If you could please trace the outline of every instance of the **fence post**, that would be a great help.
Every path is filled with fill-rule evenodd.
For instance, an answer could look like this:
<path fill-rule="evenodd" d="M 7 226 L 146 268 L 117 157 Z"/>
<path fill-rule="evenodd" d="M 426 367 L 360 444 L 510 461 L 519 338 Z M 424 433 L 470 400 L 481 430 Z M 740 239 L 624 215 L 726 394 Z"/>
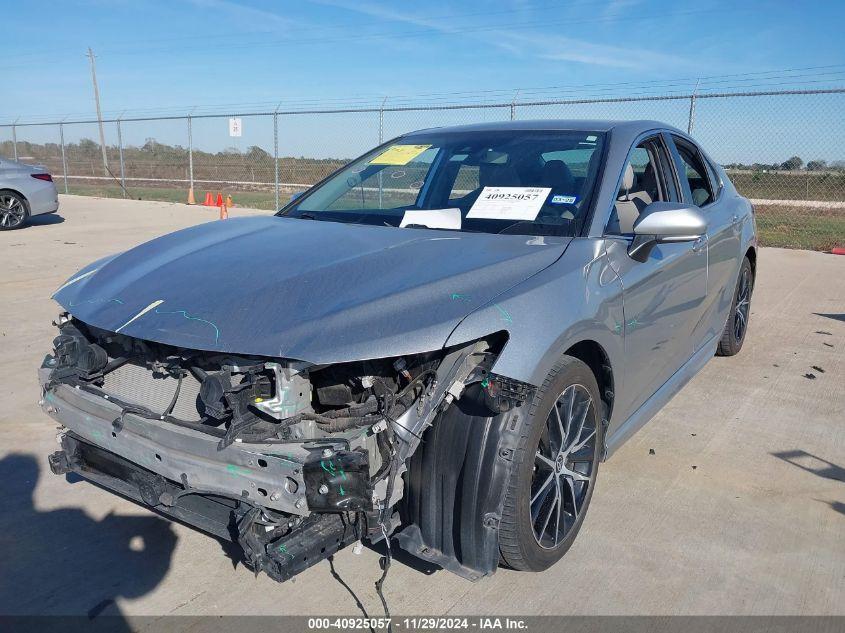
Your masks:
<path fill-rule="evenodd" d="M 188 167 L 189 173 L 188 172 L 189 180 L 189 200 L 191 200 L 193 196 L 194 184 L 193 159 L 192 127 L 192 117 L 190 114 L 187 118 L 188 132 L 188 153 L 189 163 Z M 189 204 L 193 204 L 190 201 Z"/>
<path fill-rule="evenodd" d="M 384 108 L 387 98 L 385 96 L 379 109 L 378 145 L 382 145 L 383 141 Z M 378 196 L 379 200 L 379 209 L 383 209 L 383 178 L 382 174 L 383 170 L 379 170 L 378 175 L 378 180 L 379 192 Z"/>
<path fill-rule="evenodd" d="M 13 153 L 15 162 L 18 160 L 17 144 L 16 131 L 16 125 L 14 122 L 12 125 Z"/>
<path fill-rule="evenodd" d="M 383 142 L 383 135 L 384 113 L 384 109 L 387 98 L 388 97 L 384 97 L 379 109 L 379 116 L 378 139 L 378 143 L 380 146 Z"/>
<path fill-rule="evenodd" d="M 274 208 L 278 211 L 280 207 L 279 174 L 278 136 L 278 113 L 274 111 L 273 118 L 274 160 Z"/>
<path fill-rule="evenodd" d="M 125 178 L 124 155 L 122 140 L 121 120 L 118 118 L 116 122 L 119 154 L 119 161 L 121 185 L 123 198 L 127 198 L 127 194 L 125 184 Z"/>
<path fill-rule="evenodd" d="M 690 98 L 690 105 L 689 112 L 687 133 L 691 135 L 694 125 L 695 110 L 696 100 L 696 96 L 694 93 Z"/>
<path fill-rule="evenodd" d="M 63 175 L 65 194 L 69 194 L 68 183 L 68 173 L 64 139 L 63 128 L 63 124 L 61 121 L 59 124 L 60 140 L 61 152 Z"/>
<path fill-rule="evenodd" d="M 275 202 L 275 208 L 277 212 L 279 209 L 279 113 L 274 111 L 273 116 L 273 194 Z"/>
<path fill-rule="evenodd" d="M 516 101 L 519 93 L 519 89 L 517 89 L 514 94 L 514 95 L 510 104 L 510 119 L 511 121 L 515 120 L 515 115 Z"/>
<path fill-rule="evenodd" d="M 688 120 L 688 126 L 687 133 L 692 134 L 693 129 L 694 125 L 697 90 L 699 86 L 700 79 L 698 79 L 695 87 L 690 97 L 690 106 Z"/>

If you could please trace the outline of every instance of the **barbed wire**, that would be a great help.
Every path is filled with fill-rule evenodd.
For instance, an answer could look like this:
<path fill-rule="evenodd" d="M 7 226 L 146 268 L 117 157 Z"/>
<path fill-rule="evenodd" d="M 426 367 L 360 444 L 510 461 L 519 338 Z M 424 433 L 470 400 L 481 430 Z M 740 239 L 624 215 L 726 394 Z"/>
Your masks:
<path fill-rule="evenodd" d="M 797 94 L 832 94 L 845 92 L 845 70 L 808 74 L 801 77 L 821 77 L 787 82 L 782 76 L 773 81 L 766 77 L 749 77 L 731 82 L 698 80 L 695 87 L 680 85 L 676 91 L 649 82 L 617 84 L 629 90 L 621 95 L 610 84 L 593 84 L 593 90 L 553 91 L 549 88 L 480 91 L 476 93 L 434 93 L 406 96 L 381 96 L 377 99 L 368 98 L 287 100 L 180 107 L 181 111 L 171 108 L 145 108 L 104 112 L 103 122 L 193 119 L 237 116 L 244 117 L 274 115 L 412 111 L 487 108 L 500 108 L 553 105 L 672 100 L 698 98 L 711 98 Z M 67 124 L 97 123 L 97 118 L 81 118 L 91 114 L 80 113 L 60 115 L 34 115 L 26 119 L 7 115 L 7 122 L 0 124 L 1 128 Z M 472 100 L 453 97 L 474 94 L 480 97 Z M 757 83 L 741 83 L 747 80 Z M 828 68 L 845 67 L 836 65 Z"/>

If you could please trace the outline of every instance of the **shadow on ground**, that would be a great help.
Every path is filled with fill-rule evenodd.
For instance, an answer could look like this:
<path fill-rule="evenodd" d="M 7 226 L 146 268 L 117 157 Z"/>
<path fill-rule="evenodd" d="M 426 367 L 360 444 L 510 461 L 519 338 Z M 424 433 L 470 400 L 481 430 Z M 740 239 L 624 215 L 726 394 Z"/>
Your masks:
<path fill-rule="evenodd" d="M 57 214 L 53 213 L 54 214 L 43 214 L 30 217 L 23 229 L 41 226 L 48 226 L 63 223 L 65 222 L 65 218 Z"/>
<path fill-rule="evenodd" d="M 772 455 L 808 472 L 824 478 L 845 482 L 845 469 L 827 460 L 802 450 L 791 450 L 771 453 Z"/>
<path fill-rule="evenodd" d="M 843 322 L 845 322 L 845 313 L 841 314 L 833 313 L 813 313 L 815 315 Z"/>
<path fill-rule="evenodd" d="M 86 615 L 91 619 L 101 616 L 118 616 L 109 620 L 112 627 L 120 631 L 121 615 L 116 603 L 116 598 L 136 598 L 153 590 L 167 573 L 177 538 L 170 524 L 156 516 L 133 516 L 109 514 L 98 521 L 79 508 L 64 508 L 40 511 L 34 505 L 34 494 L 40 473 L 39 463 L 33 455 L 11 454 L 0 460 L 0 472 L 6 509 L 0 516 L 0 559 L 3 571 L 0 575 L 0 615 L 58 614 Z"/>
<path fill-rule="evenodd" d="M 779 458 L 796 467 L 823 478 L 841 482 L 845 482 L 845 469 L 827 460 L 802 450 L 792 450 L 790 451 L 774 452 L 772 455 Z M 826 504 L 833 510 L 838 513 L 845 515 L 845 503 L 834 501 L 829 501 L 822 499 L 815 499 Z"/>

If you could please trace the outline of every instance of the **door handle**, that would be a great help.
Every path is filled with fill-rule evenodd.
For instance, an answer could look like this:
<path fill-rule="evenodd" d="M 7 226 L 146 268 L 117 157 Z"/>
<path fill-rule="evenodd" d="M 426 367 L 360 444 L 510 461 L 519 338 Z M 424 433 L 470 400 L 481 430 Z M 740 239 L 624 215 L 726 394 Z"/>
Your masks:
<path fill-rule="evenodd" d="M 707 239 L 703 236 L 698 238 L 693 242 L 692 247 L 693 252 L 699 252 L 703 249 Z"/>

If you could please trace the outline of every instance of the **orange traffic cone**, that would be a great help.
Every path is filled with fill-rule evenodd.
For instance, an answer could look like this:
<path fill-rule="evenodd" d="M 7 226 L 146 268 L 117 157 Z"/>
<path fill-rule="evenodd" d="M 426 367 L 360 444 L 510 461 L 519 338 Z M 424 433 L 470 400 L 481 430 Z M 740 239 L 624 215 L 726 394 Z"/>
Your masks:
<path fill-rule="evenodd" d="M 228 210 L 225 204 L 226 203 L 224 203 L 220 205 L 220 215 L 219 219 L 224 220 L 228 218 Z"/>
<path fill-rule="evenodd" d="M 214 204 L 213 197 L 211 192 L 207 192 L 206 194 L 205 201 L 202 206 L 206 206 L 210 207 L 215 206 Z"/>
<path fill-rule="evenodd" d="M 196 205 L 195 198 L 193 187 L 189 187 L 187 204 L 192 205 Z"/>
<path fill-rule="evenodd" d="M 227 195 L 226 200 L 226 206 L 227 208 L 231 208 L 234 206 L 233 201 L 231 195 Z"/>
<path fill-rule="evenodd" d="M 224 203 L 224 199 L 223 201 L 222 193 L 218 192 L 217 197 L 216 204 L 215 206 L 221 207 Z"/>

